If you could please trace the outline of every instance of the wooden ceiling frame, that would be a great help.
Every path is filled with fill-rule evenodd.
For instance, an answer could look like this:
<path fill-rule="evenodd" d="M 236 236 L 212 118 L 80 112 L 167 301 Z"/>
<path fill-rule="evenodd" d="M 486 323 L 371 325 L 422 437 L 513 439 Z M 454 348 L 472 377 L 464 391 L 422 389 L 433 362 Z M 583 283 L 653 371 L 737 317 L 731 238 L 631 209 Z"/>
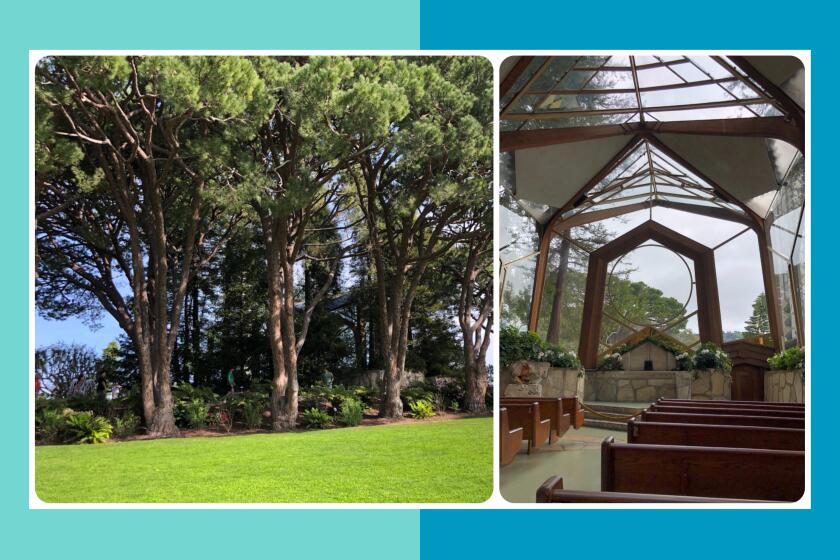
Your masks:
<path fill-rule="evenodd" d="M 693 261 L 697 295 L 697 311 L 700 340 L 704 342 L 713 342 L 720 345 L 724 342 L 714 255 L 713 250 L 654 221 L 648 221 L 590 253 L 587 277 L 579 349 L 579 355 L 584 368 L 596 368 L 603 315 L 609 262 L 631 251 L 647 241 L 653 241 L 688 258 Z"/>

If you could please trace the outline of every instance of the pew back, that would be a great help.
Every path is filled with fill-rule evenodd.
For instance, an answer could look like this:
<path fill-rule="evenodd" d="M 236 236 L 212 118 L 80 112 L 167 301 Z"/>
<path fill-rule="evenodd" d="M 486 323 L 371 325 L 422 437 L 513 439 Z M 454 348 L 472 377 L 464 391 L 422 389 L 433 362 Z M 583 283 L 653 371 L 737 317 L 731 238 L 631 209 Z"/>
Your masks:
<path fill-rule="evenodd" d="M 804 451 L 805 441 L 805 431 L 801 429 L 733 425 L 714 425 L 679 423 L 665 423 L 630 420 L 627 425 L 627 442 L 660 445 L 677 445 L 787 450 L 792 451 Z"/>
<path fill-rule="evenodd" d="M 602 491 L 663 494 L 779 501 L 797 501 L 804 493 L 805 466 L 804 452 L 760 449 L 746 449 L 711 447 L 633 444 L 617 444 L 611 436 L 602 443 Z"/>
<path fill-rule="evenodd" d="M 655 412 L 686 413 L 693 414 L 699 413 L 723 415 L 734 415 L 741 416 L 745 415 L 758 416 L 766 416 L 796 418 L 804 419 L 804 411 L 798 411 L 779 409 L 735 408 L 723 407 L 709 407 L 703 408 L 697 407 L 654 404 L 649 407 L 648 411 Z"/>
<path fill-rule="evenodd" d="M 541 419 L 540 406 L 536 401 L 530 403 L 506 403 L 505 406 L 508 410 L 508 414 L 509 424 L 511 428 L 516 428 L 521 427 L 523 430 L 523 438 L 528 440 L 528 454 L 533 449 L 542 445 L 550 438 L 551 424 L 550 419 Z"/>
<path fill-rule="evenodd" d="M 804 429 L 804 418 L 794 418 L 748 415 L 747 411 L 744 415 L 718 415 L 713 412 L 700 410 L 695 413 L 680 413 L 652 412 L 646 411 L 640 416 L 640 420 L 647 422 L 682 423 L 724 425 L 758 426 Z"/>
<path fill-rule="evenodd" d="M 546 480 L 537 490 L 536 503 L 772 503 L 764 500 L 751 500 L 673 495 L 617 492 L 606 492 L 567 490 L 563 488 L 563 477 L 553 476 Z"/>

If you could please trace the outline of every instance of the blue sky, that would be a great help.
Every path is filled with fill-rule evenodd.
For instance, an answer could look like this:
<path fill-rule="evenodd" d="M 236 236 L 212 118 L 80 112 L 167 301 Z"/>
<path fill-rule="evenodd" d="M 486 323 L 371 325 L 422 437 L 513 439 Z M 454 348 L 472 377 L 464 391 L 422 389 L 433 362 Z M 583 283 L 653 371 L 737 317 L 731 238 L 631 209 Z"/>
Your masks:
<path fill-rule="evenodd" d="M 59 342 L 84 344 L 92 347 L 99 353 L 110 342 L 116 339 L 123 331 L 110 315 L 103 314 L 100 321 L 102 327 L 94 331 L 77 317 L 62 321 L 52 321 L 39 317 L 36 312 L 35 325 L 35 347 L 47 346 Z"/>

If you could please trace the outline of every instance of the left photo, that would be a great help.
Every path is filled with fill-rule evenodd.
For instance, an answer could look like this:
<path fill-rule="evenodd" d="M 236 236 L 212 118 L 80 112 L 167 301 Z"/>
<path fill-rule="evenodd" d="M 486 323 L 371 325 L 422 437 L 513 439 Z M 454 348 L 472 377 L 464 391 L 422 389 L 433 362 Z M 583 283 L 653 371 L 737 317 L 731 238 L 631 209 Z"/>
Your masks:
<path fill-rule="evenodd" d="M 33 381 L 35 493 L 46 503 L 480 503 L 493 492 L 492 350 L 493 298 L 493 67 L 484 57 L 240 56 L 55 56 L 42 57 L 34 68 L 34 332 Z"/>

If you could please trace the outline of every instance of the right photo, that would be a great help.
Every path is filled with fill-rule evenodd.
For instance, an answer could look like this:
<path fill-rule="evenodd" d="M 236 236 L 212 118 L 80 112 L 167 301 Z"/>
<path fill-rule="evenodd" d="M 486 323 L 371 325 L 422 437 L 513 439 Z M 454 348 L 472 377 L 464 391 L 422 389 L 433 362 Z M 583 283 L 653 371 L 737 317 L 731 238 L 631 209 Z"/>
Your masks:
<path fill-rule="evenodd" d="M 809 225 L 806 210 L 806 68 L 798 57 L 786 55 L 618 55 L 511 56 L 501 64 L 498 113 L 500 133 L 499 285 L 499 430 L 500 490 L 506 501 L 521 503 L 623 503 L 797 502 L 806 488 L 806 366 Z"/>

